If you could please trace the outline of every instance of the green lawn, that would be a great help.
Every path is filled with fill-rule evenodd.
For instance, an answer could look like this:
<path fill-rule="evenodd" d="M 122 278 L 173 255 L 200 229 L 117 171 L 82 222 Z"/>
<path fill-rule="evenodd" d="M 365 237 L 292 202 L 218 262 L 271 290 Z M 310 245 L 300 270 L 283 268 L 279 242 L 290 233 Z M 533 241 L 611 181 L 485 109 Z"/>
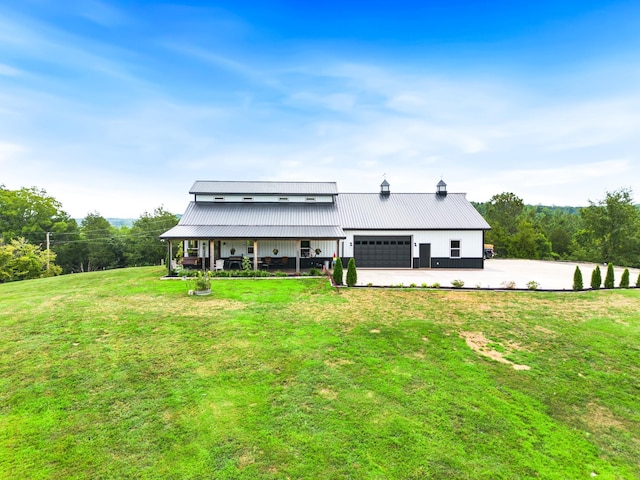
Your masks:
<path fill-rule="evenodd" d="M 567 293 L 368 289 L 335 290 L 319 279 L 214 280 L 211 297 L 188 297 L 186 281 L 159 279 L 163 271 L 155 267 L 73 275 L 0 285 L 0 479 L 138 478 L 473 479 L 624 479 L 640 478 L 640 289 Z"/>

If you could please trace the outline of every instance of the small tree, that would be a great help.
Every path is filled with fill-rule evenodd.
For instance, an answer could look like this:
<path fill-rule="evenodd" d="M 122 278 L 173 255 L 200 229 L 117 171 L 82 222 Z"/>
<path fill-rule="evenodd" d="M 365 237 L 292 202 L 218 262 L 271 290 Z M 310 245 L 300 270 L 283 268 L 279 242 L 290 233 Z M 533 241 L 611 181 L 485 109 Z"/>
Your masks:
<path fill-rule="evenodd" d="M 336 285 L 342 285 L 343 283 L 343 267 L 342 262 L 340 257 L 337 257 L 334 267 L 333 276 L 334 281 Z"/>
<path fill-rule="evenodd" d="M 609 262 L 607 267 L 607 271 L 604 283 L 604 288 L 609 289 L 615 288 L 614 287 L 614 270 L 613 263 Z"/>
<path fill-rule="evenodd" d="M 583 279 L 581 271 L 579 267 L 580 266 L 576 266 L 573 279 L 573 290 L 579 291 L 578 290 L 583 290 Z"/>
<path fill-rule="evenodd" d="M 346 279 L 347 284 L 349 287 L 353 287 L 357 282 L 357 274 L 355 260 L 352 256 L 348 263 Z"/>
<path fill-rule="evenodd" d="M 599 266 L 596 266 L 592 274 L 591 281 L 591 288 L 594 289 L 600 289 L 602 281 L 601 274 Z"/>
<path fill-rule="evenodd" d="M 625 268 L 622 275 L 620 282 L 620 288 L 629 288 L 630 279 L 629 278 L 629 272 L 628 268 Z"/>

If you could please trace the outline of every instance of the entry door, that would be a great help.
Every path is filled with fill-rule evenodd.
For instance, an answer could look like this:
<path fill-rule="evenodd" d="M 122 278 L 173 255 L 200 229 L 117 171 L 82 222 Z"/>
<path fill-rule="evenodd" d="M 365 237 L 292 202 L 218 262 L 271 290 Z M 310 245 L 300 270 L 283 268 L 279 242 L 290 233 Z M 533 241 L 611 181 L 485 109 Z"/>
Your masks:
<path fill-rule="evenodd" d="M 420 268 L 430 268 L 430 263 L 431 257 L 430 252 L 431 248 L 431 244 L 427 243 L 427 244 L 420 243 L 419 248 Z"/>

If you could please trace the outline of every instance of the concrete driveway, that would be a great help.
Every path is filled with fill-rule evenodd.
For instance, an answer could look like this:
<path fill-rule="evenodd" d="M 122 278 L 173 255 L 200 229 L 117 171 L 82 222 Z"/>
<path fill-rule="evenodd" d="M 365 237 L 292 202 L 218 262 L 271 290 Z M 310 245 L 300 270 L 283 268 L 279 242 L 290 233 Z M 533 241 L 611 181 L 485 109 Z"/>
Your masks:
<path fill-rule="evenodd" d="M 539 285 L 538 289 L 549 290 L 572 290 L 575 267 L 579 265 L 583 278 L 583 284 L 585 288 L 590 288 L 591 275 L 596 265 L 589 263 L 510 259 L 495 259 L 485 260 L 485 269 L 358 269 L 358 285 L 388 286 L 401 284 L 408 286 L 414 283 L 419 287 L 424 283 L 431 285 L 437 282 L 443 287 L 451 287 L 452 280 L 463 280 L 465 288 L 502 288 L 504 282 L 515 282 L 515 289 L 526 289 L 529 281 L 536 281 Z M 634 286 L 638 277 L 640 269 L 630 269 L 630 285 Z M 618 287 L 624 267 L 615 267 L 615 286 Z M 606 265 L 600 265 L 603 282 L 606 274 Z"/>

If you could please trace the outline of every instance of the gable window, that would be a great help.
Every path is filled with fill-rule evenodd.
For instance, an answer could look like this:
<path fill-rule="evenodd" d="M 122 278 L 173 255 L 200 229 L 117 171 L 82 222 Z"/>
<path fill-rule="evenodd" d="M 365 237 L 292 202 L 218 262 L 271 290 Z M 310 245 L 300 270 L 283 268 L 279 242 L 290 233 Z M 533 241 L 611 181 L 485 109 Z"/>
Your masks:
<path fill-rule="evenodd" d="M 253 197 L 243 197 L 243 201 L 253 201 Z"/>
<path fill-rule="evenodd" d="M 459 240 L 451 240 L 450 243 L 450 257 L 453 258 L 460 258 L 461 256 L 461 241 Z"/>
<path fill-rule="evenodd" d="M 315 202 L 316 200 L 316 198 L 314 197 L 307 197 L 306 196 L 305 201 L 310 202 Z"/>
<path fill-rule="evenodd" d="M 287 197 L 279 197 L 279 201 L 285 202 L 290 200 L 289 199 L 288 197 Z"/>

